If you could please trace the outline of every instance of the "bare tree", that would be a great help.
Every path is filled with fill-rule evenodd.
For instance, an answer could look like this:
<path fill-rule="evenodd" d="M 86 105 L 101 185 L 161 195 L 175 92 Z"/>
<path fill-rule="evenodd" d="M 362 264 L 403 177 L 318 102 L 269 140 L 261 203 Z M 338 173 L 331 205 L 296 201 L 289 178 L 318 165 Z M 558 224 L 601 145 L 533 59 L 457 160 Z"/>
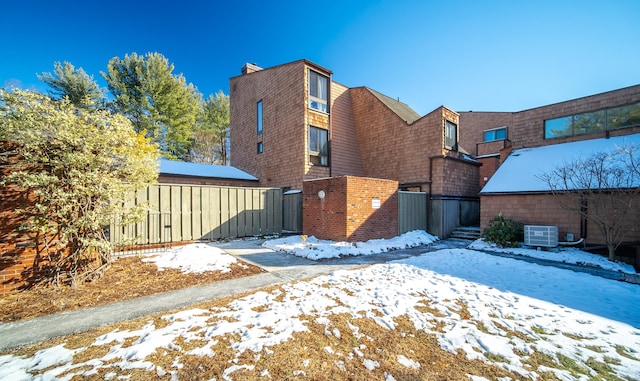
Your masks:
<path fill-rule="evenodd" d="M 628 144 L 611 152 L 598 152 L 588 157 L 575 159 L 566 163 L 538 177 L 547 184 L 554 195 L 560 196 L 561 206 L 568 211 L 580 214 L 585 219 L 596 225 L 604 237 L 608 250 L 608 257 L 611 261 L 615 260 L 615 251 L 625 238 L 640 222 L 640 153 L 637 147 Z"/>

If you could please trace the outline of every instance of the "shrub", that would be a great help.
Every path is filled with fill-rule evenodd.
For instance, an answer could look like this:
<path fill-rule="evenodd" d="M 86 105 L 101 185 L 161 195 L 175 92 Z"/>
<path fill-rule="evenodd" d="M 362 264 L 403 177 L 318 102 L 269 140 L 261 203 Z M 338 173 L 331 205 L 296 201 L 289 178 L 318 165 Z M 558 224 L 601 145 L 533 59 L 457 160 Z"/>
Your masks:
<path fill-rule="evenodd" d="M 122 219 L 124 224 L 141 216 L 142 209 L 123 201 L 137 189 L 143 189 L 158 178 L 157 164 L 158 150 L 143 134 L 134 132 L 130 121 L 121 115 L 115 115 L 103 110 L 79 109 L 67 100 L 56 101 L 36 92 L 19 90 L 7 91 L 0 89 L 0 142 L 12 142 L 4 146 L 14 147 L 13 155 L 19 158 L 11 167 L 5 165 L 10 174 L 0 178 L 0 187 L 13 186 L 28 194 L 31 204 L 15 211 L 24 218 L 24 228 L 35 236 L 56 237 L 61 246 L 69 250 L 69 255 L 48 258 L 51 267 L 39 282 L 51 282 L 58 284 L 62 281 L 75 282 L 100 276 L 111 260 L 111 244 L 104 233 L 104 227 L 117 219 Z M 35 260 L 41 265 L 45 260 Z M 41 253 L 44 259 L 48 253 Z"/>
<path fill-rule="evenodd" d="M 488 241 L 496 244 L 502 247 L 517 247 L 519 242 L 522 242 L 524 238 L 524 224 L 504 217 L 500 211 L 500 214 L 489 222 L 488 226 L 483 233 L 483 238 Z"/>

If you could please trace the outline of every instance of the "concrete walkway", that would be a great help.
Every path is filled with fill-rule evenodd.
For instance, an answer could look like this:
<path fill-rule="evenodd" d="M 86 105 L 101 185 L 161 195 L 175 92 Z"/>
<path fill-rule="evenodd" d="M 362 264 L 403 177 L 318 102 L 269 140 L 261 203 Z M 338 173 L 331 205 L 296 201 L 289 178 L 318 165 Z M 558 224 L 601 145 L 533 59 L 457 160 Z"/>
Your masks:
<path fill-rule="evenodd" d="M 197 303 L 233 295 L 295 280 L 299 280 L 330 273 L 334 271 L 403 259 L 443 248 L 464 248 L 472 242 L 466 240 L 448 239 L 431 244 L 414 248 L 371 255 L 329 259 L 314 261 L 281 252 L 277 252 L 261 247 L 263 240 L 246 240 L 215 244 L 229 254 L 265 269 L 265 273 L 194 287 L 172 291 L 95 307 L 49 315 L 23 321 L 0 324 L 0 351 L 6 350 L 61 336 L 84 332 L 94 328 L 180 308 L 184 308 Z M 498 253 L 489 253 L 496 255 L 507 256 L 548 266 L 561 267 L 577 271 L 587 272 L 612 279 L 619 279 L 619 273 L 576 265 L 572 265 Z"/>

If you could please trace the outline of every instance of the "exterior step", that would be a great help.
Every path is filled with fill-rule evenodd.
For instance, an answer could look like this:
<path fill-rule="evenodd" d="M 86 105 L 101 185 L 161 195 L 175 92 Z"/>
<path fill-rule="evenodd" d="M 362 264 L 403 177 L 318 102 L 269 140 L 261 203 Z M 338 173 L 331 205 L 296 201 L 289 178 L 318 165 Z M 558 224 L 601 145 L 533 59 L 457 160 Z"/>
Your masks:
<path fill-rule="evenodd" d="M 466 227 L 458 227 L 450 234 L 450 238 L 457 238 L 462 239 L 475 240 L 481 237 L 480 226 L 468 226 Z"/>

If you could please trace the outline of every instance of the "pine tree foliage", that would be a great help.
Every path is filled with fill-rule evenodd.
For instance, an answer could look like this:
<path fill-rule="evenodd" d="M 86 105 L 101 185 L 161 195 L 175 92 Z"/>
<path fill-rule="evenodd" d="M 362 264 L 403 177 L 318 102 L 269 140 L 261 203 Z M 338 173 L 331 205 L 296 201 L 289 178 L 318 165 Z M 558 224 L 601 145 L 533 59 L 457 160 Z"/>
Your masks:
<path fill-rule="evenodd" d="M 201 163 L 225 165 L 228 163 L 228 147 L 230 116 L 230 101 L 229 96 L 224 94 L 222 91 L 218 91 L 215 95 L 211 95 L 201 103 L 200 111 L 194 135 L 193 143 L 191 147 L 190 156 L 191 161 Z"/>
<path fill-rule="evenodd" d="M 93 78 L 93 76 L 90 76 L 81 68 L 76 69 L 71 63 L 65 61 L 64 63 L 54 62 L 54 73 L 49 72 L 38 75 L 39 80 L 51 87 L 50 95 L 58 99 L 63 99 L 67 98 L 74 105 L 81 108 L 93 108 L 102 106 L 105 97 L 104 90 L 100 88 Z"/>
<path fill-rule="evenodd" d="M 68 98 L 58 101 L 36 92 L 19 90 L 8 91 L 0 89 L 0 141 L 16 142 L 18 162 L 12 165 L 9 175 L 0 180 L 0 186 L 16 186 L 29 192 L 34 204 L 19 211 L 25 220 L 25 229 L 45 237 L 56 236 L 69 251 L 69 255 L 55 257 L 49 280 L 57 281 L 61 279 L 78 281 L 87 277 L 98 276 L 110 263 L 111 246 L 103 229 L 116 219 L 128 224 L 142 216 L 141 210 L 129 208 L 123 201 L 137 189 L 142 189 L 157 179 L 158 171 L 157 167 L 158 149 L 144 134 L 134 132 L 129 119 L 104 110 L 82 109 L 74 106 Z"/>
<path fill-rule="evenodd" d="M 165 157 L 171 159 L 187 159 L 198 112 L 198 107 L 201 96 L 193 84 L 187 84 L 184 76 L 173 74 L 174 66 L 160 53 L 148 53 L 142 57 L 133 53 L 122 58 L 114 57 L 108 62 L 108 71 L 101 73 L 114 97 L 113 108 L 130 119 L 136 132 L 143 132 L 154 142 L 158 144 Z"/>

